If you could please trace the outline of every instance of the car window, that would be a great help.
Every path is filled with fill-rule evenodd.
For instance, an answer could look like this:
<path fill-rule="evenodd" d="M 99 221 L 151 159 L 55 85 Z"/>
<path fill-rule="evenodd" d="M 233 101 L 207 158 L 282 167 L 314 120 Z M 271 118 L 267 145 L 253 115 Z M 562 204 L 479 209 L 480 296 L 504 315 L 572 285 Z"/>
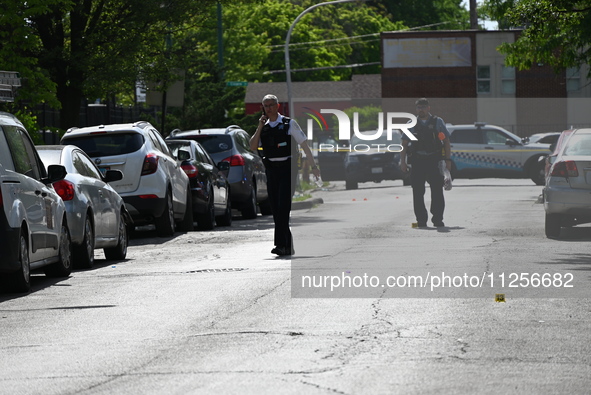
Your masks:
<path fill-rule="evenodd" d="M 35 179 L 40 180 L 43 173 L 40 169 L 40 165 L 35 154 L 35 148 L 24 130 L 13 126 L 5 126 L 5 134 L 12 156 L 16 172 L 26 175 Z"/>
<path fill-rule="evenodd" d="M 144 137 L 138 133 L 131 132 L 129 133 L 104 133 L 86 136 L 73 137 L 64 139 L 64 144 L 72 144 L 77 146 L 85 152 L 88 156 L 93 157 L 120 155 L 131 153 L 140 149 L 144 143 Z"/>
<path fill-rule="evenodd" d="M 564 149 L 563 155 L 580 155 L 591 156 L 591 134 L 573 134 L 567 142 Z"/>
<path fill-rule="evenodd" d="M 0 162 L 5 169 L 14 171 L 14 165 L 12 161 L 12 156 L 11 156 L 8 144 L 5 139 L 4 130 L 0 126 Z"/>
<path fill-rule="evenodd" d="M 209 156 L 200 145 L 196 145 L 196 150 L 200 157 L 200 160 L 205 163 L 209 163 L 209 164 L 213 165 L 213 162 Z"/>
<path fill-rule="evenodd" d="M 506 145 L 506 140 L 510 137 L 497 130 L 491 129 L 493 130 L 484 130 L 485 144 L 496 145 Z"/>
<path fill-rule="evenodd" d="M 155 141 L 156 148 L 162 152 L 163 153 L 169 156 L 173 156 L 172 155 L 166 144 L 166 143 L 159 133 L 159 132 L 153 129 L 149 130 L 150 134 Z"/>
<path fill-rule="evenodd" d="M 73 157 L 73 163 L 75 167 L 79 174 L 83 175 L 100 180 L 102 179 L 100 172 L 92 162 L 85 156 L 82 153 L 74 151 L 72 155 Z"/>
<path fill-rule="evenodd" d="M 217 153 L 230 150 L 233 148 L 233 144 L 231 136 L 227 135 L 197 135 L 195 136 L 191 136 L 190 138 L 195 140 L 201 144 L 205 150 L 211 154 Z"/>
<path fill-rule="evenodd" d="M 450 143 L 463 144 L 483 144 L 482 137 L 482 133 L 480 129 L 458 129 L 453 131 L 450 138 Z"/>

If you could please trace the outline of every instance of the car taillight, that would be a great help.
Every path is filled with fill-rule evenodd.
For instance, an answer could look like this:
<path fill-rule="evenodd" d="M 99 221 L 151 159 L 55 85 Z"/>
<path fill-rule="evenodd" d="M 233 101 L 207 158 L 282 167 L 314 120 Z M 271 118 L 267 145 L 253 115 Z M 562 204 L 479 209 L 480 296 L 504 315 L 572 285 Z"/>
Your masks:
<path fill-rule="evenodd" d="M 185 165 L 181 165 L 181 167 L 187 175 L 190 178 L 194 178 L 198 176 L 198 168 L 195 166 L 191 164 L 183 164 Z"/>
<path fill-rule="evenodd" d="M 562 161 L 554 164 L 552 169 L 551 176 L 563 177 L 565 178 L 574 177 L 578 177 L 578 170 L 575 161 Z"/>
<path fill-rule="evenodd" d="M 230 163 L 230 166 L 243 166 L 245 165 L 245 161 L 243 156 L 241 155 L 233 155 L 229 157 L 222 160 Z"/>
<path fill-rule="evenodd" d="M 159 157 L 155 154 L 149 154 L 145 157 L 144 161 L 141 174 L 142 176 L 152 174 L 156 172 L 158 167 L 158 163 Z"/>
<path fill-rule="evenodd" d="M 63 201 L 68 201 L 73 199 L 75 195 L 75 188 L 74 184 L 66 180 L 61 180 L 54 183 L 53 182 L 53 186 L 58 195 L 62 198 Z"/>

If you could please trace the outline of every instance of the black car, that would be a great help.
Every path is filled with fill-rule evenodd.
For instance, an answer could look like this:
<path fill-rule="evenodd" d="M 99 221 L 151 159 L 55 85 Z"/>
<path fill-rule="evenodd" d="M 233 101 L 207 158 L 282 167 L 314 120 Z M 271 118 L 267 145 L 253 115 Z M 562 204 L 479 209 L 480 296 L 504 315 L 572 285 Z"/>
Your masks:
<path fill-rule="evenodd" d="M 261 158 L 258 153 L 251 151 L 249 142 L 250 136 L 238 126 L 234 125 L 225 128 L 214 128 L 185 131 L 175 130 L 167 137 L 167 141 L 178 139 L 198 141 L 216 163 L 227 162 L 230 166 L 227 177 L 230 183 L 231 199 L 232 207 L 241 211 L 242 217 L 246 219 L 251 219 L 257 217 L 257 203 L 262 215 L 271 215 L 270 203 L 268 198 L 265 168 Z"/>
<path fill-rule="evenodd" d="M 386 132 L 382 131 L 379 137 L 370 139 L 369 135 L 376 135 L 377 131 L 362 133 L 367 136 L 364 140 L 355 135 L 352 136 L 344 159 L 344 176 L 346 185 L 346 189 L 357 189 L 359 183 L 370 182 L 374 182 L 378 183 L 384 180 L 402 180 L 404 185 L 410 185 L 410 173 L 404 173 L 400 168 L 401 134 L 397 131 L 393 131 L 390 140 Z"/>
<path fill-rule="evenodd" d="M 210 156 L 198 142 L 190 140 L 167 140 L 166 142 L 171 152 L 181 163 L 181 167 L 189 178 L 192 197 L 192 204 L 193 216 L 200 230 L 212 230 L 216 224 L 220 226 L 230 226 L 232 222 L 232 209 L 230 197 L 230 188 L 226 175 L 231 165 L 227 162 L 221 162 L 216 165 Z"/>

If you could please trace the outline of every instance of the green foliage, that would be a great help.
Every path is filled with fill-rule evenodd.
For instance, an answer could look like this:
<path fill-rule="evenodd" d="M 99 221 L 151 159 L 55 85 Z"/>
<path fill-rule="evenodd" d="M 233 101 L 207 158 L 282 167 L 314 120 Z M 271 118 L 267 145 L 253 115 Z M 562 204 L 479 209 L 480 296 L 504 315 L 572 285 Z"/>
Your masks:
<path fill-rule="evenodd" d="M 523 32 L 514 43 L 506 43 L 500 46 L 499 50 L 506 55 L 506 64 L 522 69 L 527 69 L 538 63 L 544 63 L 553 67 L 557 72 L 569 67 L 575 67 L 591 63 L 591 52 L 589 48 L 591 41 L 591 0 L 574 1 L 566 0 L 525 0 L 517 1 L 487 0 L 482 7 L 483 13 L 492 18 L 500 21 L 500 26 L 505 28 L 514 27 L 524 27 Z"/>
<path fill-rule="evenodd" d="M 469 12 L 462 6 L 463 0 L 382 0 L 369 2 L 376 7 L 383 7 L 389 14 L 391 20 L 403 22 L 407 26 L 414 28 L 423 27 L 423 29 L 432 30 L 444 30 L 465 29 L 469 28 Z"/>
<path fill-rule="evenodd" d="M 344 111 L 348 116 L 352 123 L 356 112 L 358 117 L 358 121 L 359 131 L 367 131 L 374 130 L 378 129 L 379 115 L 382 111 L 380 107 L 372 105 L 368 106 L 362 107 L 352 107 L 345 110 Z M 352 125 L 353 128 L 353 122 Z"/>

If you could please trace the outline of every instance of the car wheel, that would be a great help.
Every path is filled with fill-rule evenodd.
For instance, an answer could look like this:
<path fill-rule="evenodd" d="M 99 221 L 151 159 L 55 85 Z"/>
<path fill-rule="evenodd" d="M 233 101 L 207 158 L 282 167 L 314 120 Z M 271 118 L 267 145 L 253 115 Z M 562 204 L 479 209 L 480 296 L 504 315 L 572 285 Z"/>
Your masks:
<path fill-rule="evenodd" d="M 70 233 L 65 219 L 64 219 L 61 226 L 59 246 L 59 259 L 56 263 L 46 266 L 44 269 L 45 274 L 49 277 L 66 277 L 70 275 L 72 268 L 72 263 L 71 240 Z"/>
<path fill-rule="evenodd" d="M 272 214 L 271 203 L 269 198 L 259 204 L 259 207 L 262 215 L 267 216 L 265 215 L 270 215 Z"/>
<path fill-rule="evenodd" d="M 26 229 L 22 228 L 20 233 L 18 249 L 19 254 L 18 257 L 20 265 L 20 270 L 5 277 L 5 283 L 12 291 L 25 293 L 30 292 L 31 288 L 30 277 L 30 263 L 29 259 Z"/>
<path fill-rule="evenodd" d="M 121 214 L 119 223 L 118 244 L 114 247 L 104 248 L 104 253 L 107 260 L 124 260 L 126 257 L 128 246 L 129 238 L 127 230 L 127 226 L 124 219 L 123 214 Z"/>
<path fill-rule="evenodd" d="M 530 169 L 529 175 L 532 181 L 537 185 L 545 185 L 545 161 L 538 161 L 534 163 L 533 163 Z"/>
<path fill-rule="evenodd" d="M 548 238 L 559 238 L 561 229 L 561 217 L 557 214 L 545 214 L 545 233 Z"/>
<path fill-rule="evenodd" d="M 231 201 L 229 197 L 228 195 L 226 207 L 223 215 L 216 217 L 216 222 L 218 226 L 231 226 L 232 222 L 232 212 Z"/>
<path fill-rule="evenodd" d="M 84 232 L 84 237 L 82 243 L 79 245 L 74 247 L 74 261 L 77 266 L 83 268 L 92 268 L 94 261 L 94 248 L 95 242 L 93 228 L 88 213 L 85 221 Z"/>
<path fill-rule="evenodd" d="M 213 191 L 210 191 L 206 209 L 204 213 L 197 216 L 198 229 L 203 230 L 212 230 L 215 226 L 215 210 L 214 203 L 213 199 L 214 199 Z"/>
<path fill-rule="evenodd" d="M 164 211 L 161 216 L 155 219 L 155 223 L 156 231 L 157 235 L 161 237 L 169 237 L 174 235 L 175 228 L 174 213 L 172 198 L 170 191 L 167 194 L 165 207 Z"/>
<path fill-rule="evenodd" d="M 253 187 L 247 200 L 243 205 L 241 209 L 241 214 L 244 219 L 253 219 L 257 217 L 257 202 L 256 187 Z"/>
<path fill-rule="evenodd" d="M 194 231 L 193 222 L 193 210 L 192 195 L 191 190 L 189 185 L 187 191 L 186 211 L 182 221 L 179 222 L 178 227 L 180 231 L 185 232 Z"/>
<path fill-rule="evenodd" d="M 358 189 L 358 182 L 350 179 L 346 179 L 345 182 L 345 186 L 347 190 L 351 190 Z"/>

